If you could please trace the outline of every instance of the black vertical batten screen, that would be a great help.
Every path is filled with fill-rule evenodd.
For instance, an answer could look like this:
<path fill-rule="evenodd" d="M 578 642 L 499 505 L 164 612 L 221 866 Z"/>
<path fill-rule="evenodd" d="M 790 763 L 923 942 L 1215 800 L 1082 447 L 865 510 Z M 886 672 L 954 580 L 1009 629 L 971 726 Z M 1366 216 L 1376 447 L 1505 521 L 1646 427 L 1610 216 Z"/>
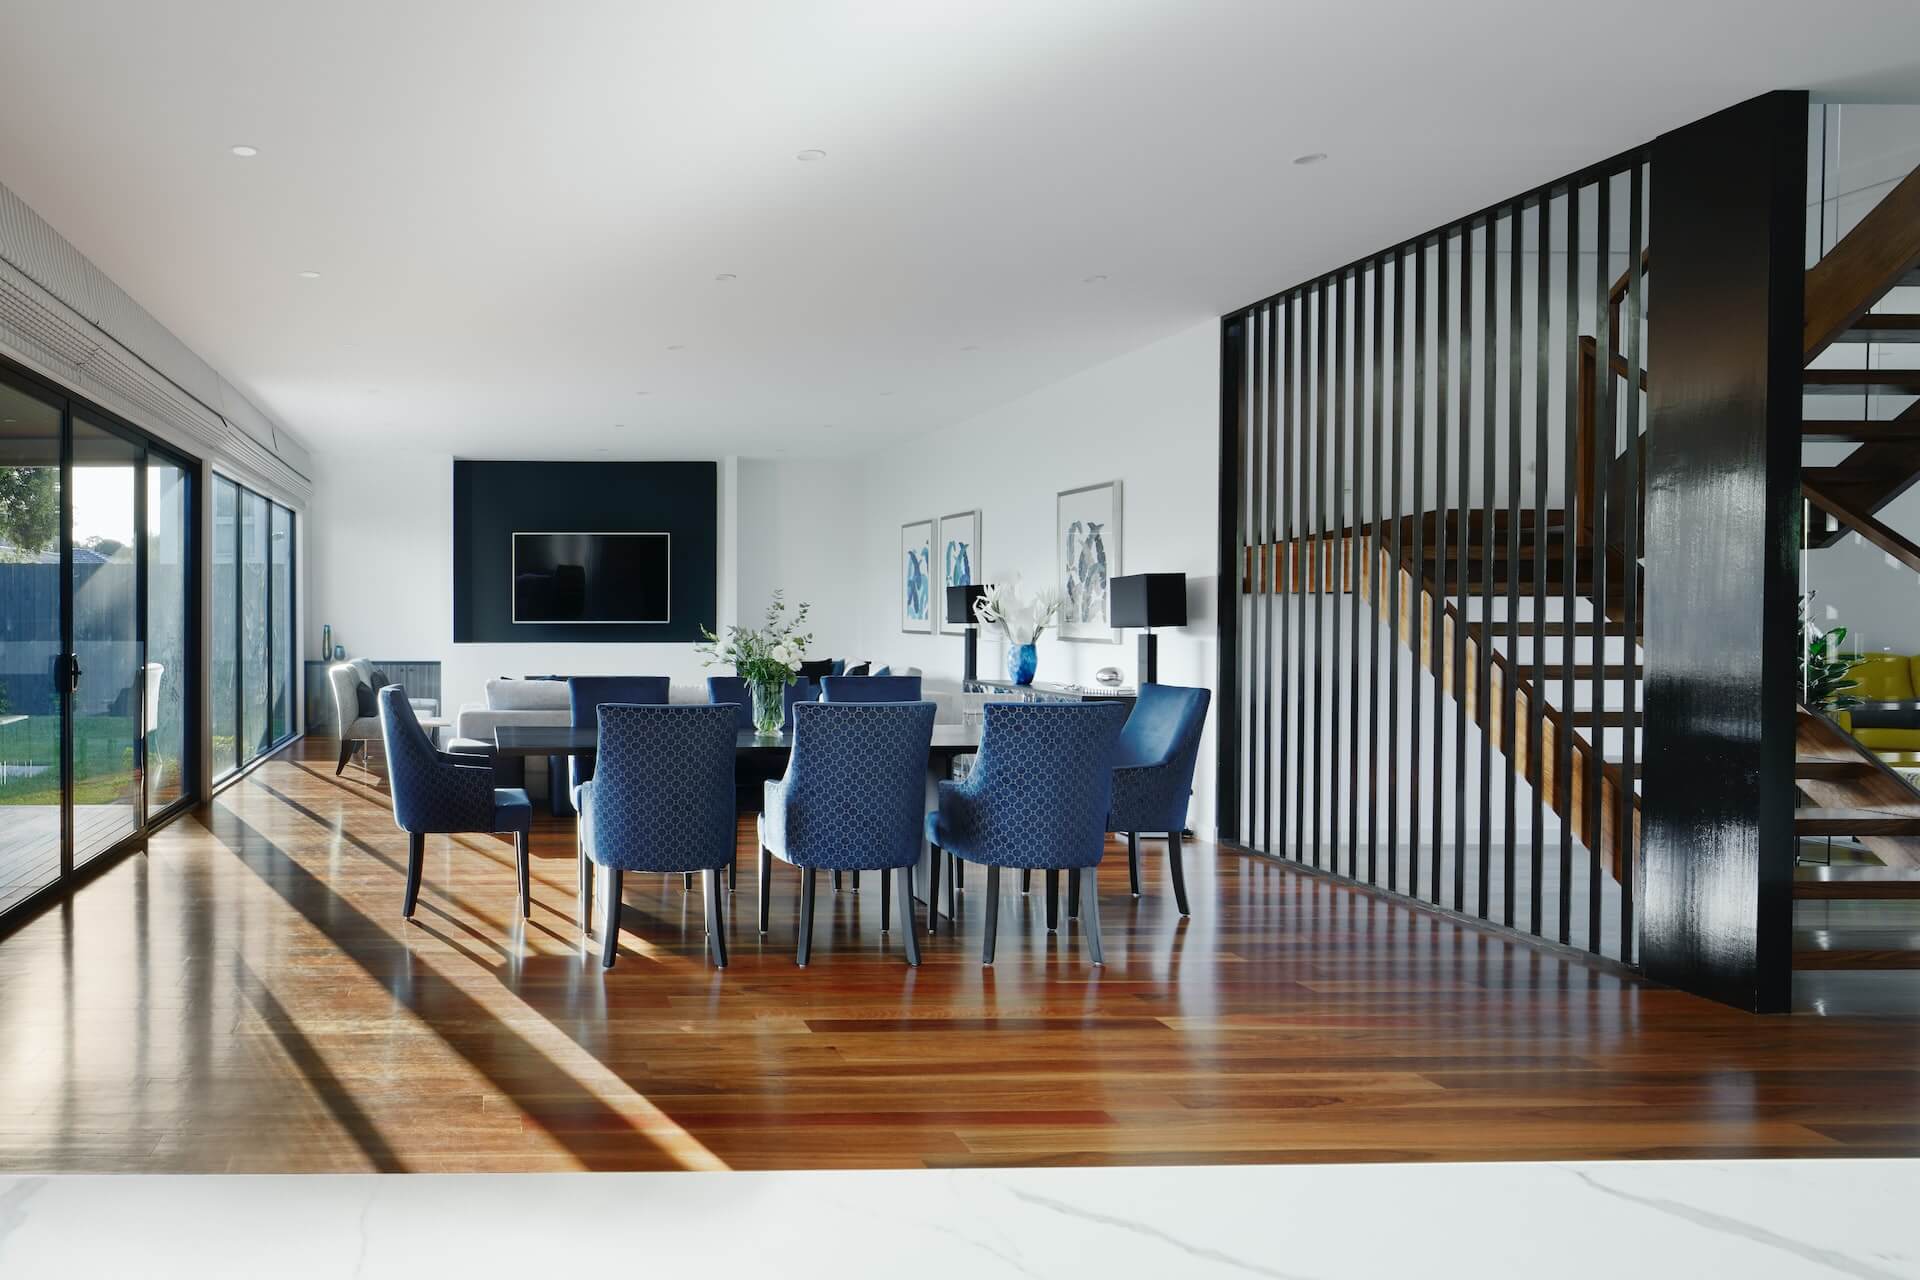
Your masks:
<path fill-rule="evenodd" d="M 1652 199 L 1648 248 L 1657 255 L 1658 306 L 1649 308 L 1647 361 L 1650 382 L 1646 524 L 1647 732 L 1641 948 L 1648 975 L 1744 1008 L 1777 1011 L 1789 1003 L 1794 800 L 1796 553 L 1800 530 L 1799 437 L 1808 94 L 1776 91 L 1660 137 L 1652 146 L 1659 186 Z"/>
<path fill-rule="evenodd" d="M 1220 671 L 1239 674 L 1241 657 L 1238 644 L 1240 592 L 1236 586 L 1243 571 L 1239 549 L 1237 504 L 1240 488 L 1237 470 L 1223 465 L 1218 489 L 1219 577 L 1217 625 Z M 1220 840 L 1239 840 L 1241 773 L 1239 767 L 1240 733 L 1237 693 L 1229 686 L 1219 699 L 1216 751 L 1216 823 Z M 1241 397 L 1236 393 L 1243 381 L 1242 357 L 1246 319 L 1230 316 L 1223 320 L 1221 340 L 1219 454 L 1223 461 L 1238 458 Z"/>
<path fill-rule="evenodd" d="M 1240 471 L 1222 496 L 1235 504 L 1222 563 L 1242 585 L 1225 679 L 1232 690 L 1236 816 L 1245 844 L 1471 916 L 1633 962 L 1645 913 L 1635 846 L 1642 476 L 1640 374 L 1647 366 L 1643 225 L 1648 155 L 1634 152 L 1492 207 L 1246 308 L 1223 335 L 1228 466 Z"/>

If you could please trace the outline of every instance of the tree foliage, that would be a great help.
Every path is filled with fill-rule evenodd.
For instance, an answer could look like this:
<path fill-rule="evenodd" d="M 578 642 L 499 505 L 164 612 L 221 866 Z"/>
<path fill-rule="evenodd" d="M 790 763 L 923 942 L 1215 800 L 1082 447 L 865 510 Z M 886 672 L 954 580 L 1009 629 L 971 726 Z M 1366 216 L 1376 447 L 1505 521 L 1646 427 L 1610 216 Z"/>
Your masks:
<path fill-rule="evenodd" d="M 31 558 L 46 550 L 58 535 L 59 506 L 55 469 L 46 467 L 0 467 L 0 542 L 12 548 L 12 553 L 22 558 Z"/>

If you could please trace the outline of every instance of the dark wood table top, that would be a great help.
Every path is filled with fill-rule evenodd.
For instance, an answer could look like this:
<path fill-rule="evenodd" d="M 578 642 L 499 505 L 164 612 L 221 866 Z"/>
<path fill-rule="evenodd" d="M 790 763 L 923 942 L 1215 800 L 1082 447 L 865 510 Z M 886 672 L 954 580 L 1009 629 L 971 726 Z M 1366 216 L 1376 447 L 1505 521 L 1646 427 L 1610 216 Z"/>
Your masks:
<path fill-rule="evenodd" d="M 597 750 L 597 731 L 590 728 L 566 726 L 499 725 L 495 731 L 496 754 L 504 757 L 593 755 Z M 946 724 L 935 724 L 930 751 L 935 759 L 978 750 L 981 729 L 977 726 Z M 792 752 L 792 736 L 790 731 L 767 737 L 758 736 L 750 730 L 742 730 L 736 736 L 736 756 L 786 756 Z"/>

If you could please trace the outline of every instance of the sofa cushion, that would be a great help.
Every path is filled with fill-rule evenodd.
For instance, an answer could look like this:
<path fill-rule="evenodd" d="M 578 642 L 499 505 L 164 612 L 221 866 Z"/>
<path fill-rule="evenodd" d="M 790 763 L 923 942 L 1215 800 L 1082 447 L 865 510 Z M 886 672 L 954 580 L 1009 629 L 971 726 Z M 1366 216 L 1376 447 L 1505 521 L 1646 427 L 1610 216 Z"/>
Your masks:
<path fill-rule="evenodd" d="M 570 706 L 568 687 L 564 681 L 546 680 L 518 680 L 497 677 L 487 681 L 485 689 L 488 708 L 498 711 L 558 711 L 564 714 L 559 723 L 567 723 L 566 714 Z"/>
<path fill-rule="evenodd" d="M 1871 701 L 1911 700 L 1915 698 L 1912 662 L 1907 656 L 1887 653 L 1865 654 L 1849 668 L 1849 674 L 1859 687 L 1849 692 L 1858 697 Z"/>

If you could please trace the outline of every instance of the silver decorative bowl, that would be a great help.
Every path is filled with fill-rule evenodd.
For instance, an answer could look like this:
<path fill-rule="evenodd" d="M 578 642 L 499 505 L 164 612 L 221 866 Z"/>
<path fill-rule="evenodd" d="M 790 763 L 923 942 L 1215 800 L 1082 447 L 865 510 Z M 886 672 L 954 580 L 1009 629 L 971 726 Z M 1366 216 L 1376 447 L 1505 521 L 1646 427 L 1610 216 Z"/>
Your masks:
<path fill-rule="evenodd" d="M 1108 687 L 1118 687 L 1122 682 L 1122 674 L 1117 667 L 1108 666 L 1100 669 L 1096 672 L 1094 678 L 1100 685 Z"/>

